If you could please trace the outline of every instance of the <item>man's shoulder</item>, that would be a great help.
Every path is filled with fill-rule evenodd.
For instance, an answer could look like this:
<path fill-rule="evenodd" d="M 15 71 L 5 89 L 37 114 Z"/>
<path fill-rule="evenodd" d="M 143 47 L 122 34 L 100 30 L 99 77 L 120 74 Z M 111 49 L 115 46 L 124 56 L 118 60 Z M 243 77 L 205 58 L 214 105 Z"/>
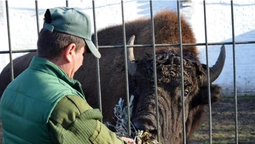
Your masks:
<path fill-rule="evenodd" d="M 89 109 L 93 109 L 87 102 L 87 101 L 79 96 L 65 96 L 67 97 L 63 97 L 65 98 L 74 105 L 76 106 L 76 107 L 80 112 L 81 113 L 82 113 L 87 110 Z"/>
<path fill-rule="evenodd" d="M 68 125 L 69 124 L 73 123 L 76 119 L 78 117 L 84 112 L 89 109 L 93 109 L 92 108 L 84 99 L 79 96 L 65 96 L 58 102 L 51 115 L 51 120 L 60 124 Z"/>

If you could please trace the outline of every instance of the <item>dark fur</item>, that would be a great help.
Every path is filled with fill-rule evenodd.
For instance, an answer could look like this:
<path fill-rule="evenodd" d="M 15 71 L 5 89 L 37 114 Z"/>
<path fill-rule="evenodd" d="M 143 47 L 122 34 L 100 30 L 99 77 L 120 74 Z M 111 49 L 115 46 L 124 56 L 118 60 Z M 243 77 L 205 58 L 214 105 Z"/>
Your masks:
<path fill-rule="evenodd" d="M 102 48 L 100 52 L 102 56 L 100 60 L 100 67 L 102 103 L 102 110 L 104 117 L 104 121 L 113 122 L 113 109 L 117 103 L 120 97 L 126 99 L 126 88 L 124 60 L 124 52 L 123 48 L 106 49 Z M 96 58 L 91 54 L 86 54 L 84 60 L 83 66 L 76 73 L 74 78 L 78 80 L 82 83 L 85 95 L 88 102 L 94 108 L 99 107 L 97 98 L 98 94 L 97 83 Z M 179 41 L 177 13 L 165 10 L 156 15 L 154 18 L 155 32 L 155 42 L 158 44 L 177 44 Z M 198 83 L 193 83 L 198 92 L 193 94 L 192 99 L 190 99 L 188 117 L 186 124 L 187 130 L 187 136 L 190 137 L 193 132 L 200 126 L 203 116 L 206 112 L 207 100 L 207 87 L 198 87 Z M 132 35 L 136 35 L 135 44 L 152 44 L 151 24 L 150 19 L 139 19 L 134 21 L 126 23 L 126 35 L 127 41 Z M 99 46 L 106 45 L 123 45 L 123 38 L 122 25 L 117 26 L 113 26 L 102 30 L 98 32 L 98 42 Z M 32 57 L 36 53 L 30 53 L 14 60 L 14 69 L 15 77 L 21 73 L 26 68 L 27 68 Z M 193 32 L 187 22 L 183 19 L 181 19 L 182 31 L 182 43 L 196 43 Z M 0 76 L 0 96 L 10 80 L 10 65 L 7 65 L 2 72 Z M 195 61 L 199 61 L 196 46 L 185 46 L 183 52 L 184 56 Z M 152 54 L 152 48 L 135 48 L 134 52 L 136 59 L 143 59 L 146 54 Z M 178 54 L 180 50 L 178 47 L 157 47 L 157 53 L 169 53 Z M 220 94 L 220 88 L 217 86 L 212 86 L 211 89 L 213 102 L 217 101 Z M 181 138 L 179 135 L 173 142 L 181 142 Z M 178 131 L 181 131 L 181 122 L 175 124 L 178 125 Z M 166 132 L 171 138 L 172 132 Z M 150 87 L 149 91 L 153 91 L 152 87 Z M 196 77 L 196 74 L 191 76 Z"/>
<path fill-rule="evenodd" d="M 181 90 L 180 67 L 180 59 L 179 55 L 168 53 L 163 54 L 157 54 L 156 60 L 157 70 L 157 82 L 158 88 L 157 88 L 159 111 L 159 129 L 157 129 L 156 118 L 155 93 L 154 90 L 153 65 L 153 59 L 150 57 L 144 59 L 137 62 L 138 67 L 136 73 L 132 76 L 133 90 L 135 97 L 134 111 L 132 120 L 134 125 L 139 129 L 148 130 L 156 136 L 156 132 L 160 131 L 161 136 L 160 138 L 162 143 L 182 143 L 182 101 L 180 90 Z M 184 86 L 186 127 L 187 136 L 189 139 L 192 134 L 200 125 L 206 112 L 206 108 L 208 103 L 207 88 L 199 83 L 200 79 L 204 79 L 206 76 L 206 70 L 200 62 L 190 58 L 191 57 L 184 57 L 183 65 L 184 69 Z M 212 103 L 218 101 L 221 90 L 219 86 L 211 84 Z"/>

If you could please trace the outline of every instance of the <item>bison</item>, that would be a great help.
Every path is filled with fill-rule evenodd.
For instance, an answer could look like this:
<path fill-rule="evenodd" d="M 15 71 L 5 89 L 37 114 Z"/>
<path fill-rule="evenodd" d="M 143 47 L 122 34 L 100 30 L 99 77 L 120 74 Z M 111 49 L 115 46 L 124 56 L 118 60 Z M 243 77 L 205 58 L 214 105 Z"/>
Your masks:
<path fill-rule="evenodd" d="M 176 144 L 182 142 L 182 107 L 180 62 L 183 61 L 184 90 L 186 135 L 189 139 L 195 130 L 200 126 L 204 117 L 208 103 L 208 89 L 207 84 L 210 83 L 211 100 L 212 104 L 220 99 L 221 89 L 218 85 L 211 84 L 220 74 L 223 68 L 225 59 L 225 48 L 223 47 L 215 65 L 210 68 L 210 82 L 207 81 L 206 71 L 207 65 L 200 63 L 196 46 L 183 46 L 183 59 L 180 58 L 180 50 L 178 46 L 161 46 L 156 48 L 157 91 L 158 95 L 159 113 L 159 128 L 156 124 L 155 95 L 154 89 L 152 47 L 148 45 L 152 43 L 151 22 L 149 18 L 143 18 L 125 23 L 126 33 L 126 42 L 133 34 L 137 38 L 131 38 L 131 45 L 135 44 L 149 44 L 144 48 L 129 48 L 129 86 L 130 94 L 135 95 L 131 121 L 137 129 L 150 131 L 156 139 L 158 134 L 160 142 L 166 144 L 171 143 Z M 100 79 L 102 99 L 102 112 L 104 116 L 104 120 L 113 123 L 114 119 L 113 110 L 120 97 L 126 99 L 125 65 L 124 52 L 123 48 L 113 48 L 109 49 L 103 48 L 99 49 L 102 56 L 99 61 L 100 67 Z M 155 15 L 154 20 L 155 44 L 179 44 L 178 16 L 175 11 L 163 10 Z M 97 73 L 96 69 L 97 59 L 91 54 L 87 54 L 84 58 L 83 66 L 76 72 L 74 78 L 81 82 L 87 100 L 90 105 L 95 108 L 99 107 L 97 98 L 94 98 L 98 95 L 97 84 Z M 98 46 L 109 45 L 124 45 L 123 30 L 123 25 L 117 25 L 100 30 L 97 33 Z M 29 64 L 32 58 L 37 53 L 29 53 L 13 60 L 15 77 L 19 75 Z M 196 43 L 193 32 L 189 24 L 182 18 L 181 19 L 182 43 Z M 10 80 L 10 65 L 8 64 L 3 70 L 0 76 L 0 96 Z M 91 39 L 96 39 L 94 34 Z"/>

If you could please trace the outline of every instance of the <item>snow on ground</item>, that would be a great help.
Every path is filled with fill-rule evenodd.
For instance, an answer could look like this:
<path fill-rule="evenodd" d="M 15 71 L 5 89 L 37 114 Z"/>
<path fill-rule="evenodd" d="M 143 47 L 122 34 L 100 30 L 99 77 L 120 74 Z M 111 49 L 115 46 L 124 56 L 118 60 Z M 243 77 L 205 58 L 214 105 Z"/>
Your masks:
<path fill-rule="evenodd" d="M 226 45 L 226 62 L 222 73 L 215 82 L 223 87 L 223 95 L 233 95 L 234 90 L 234 68 L 236 69 L 236 82 L 238 95 L 255 94 L 255 80 L 255 64 L 253 63 L 255 60 L 254 52 L 255 44 L 239 44 L 235 46 L 235 56 L 233 56 L 233 45 Z M 11 47 L 13 50 L 24 49 L 36 49 L 37 33 L 37 28 L 35 8 L 35 1 L 31 0 L 8 0 L 10 25 Z M 207 40 L 209 43 L 218 42 L 232 42 L 232 32 L 230 0 L 206 0 Z M 234 10 L 234 27 L 235 41 L 237 42 L 248 41 L 255 41 L 255 0 L 233 0 Z M 95 0 L 96 29 L 99 30 L 108 26 L 119 24 L 122 22 L 121 4 L 121 0 Z M 190 23 L 194 31 L 198 43 L 205 43 L 204 15 L 203 0 L 193 0 L 191 6 L 187 7 L 181 7 L 181 12 Z M 150 17 L 150 0 L 123 0 L 124 16 L 124 20 L 127 21 L 133 20 L 142 17 Z M 0 0 L 0 42 L 1 44 L 0 51 L 5 51 L 9 49 L 7 34 L 7 28 L 5 2 L 4 0 Z M 37 0 L 39 12 L 39 27 L 42 27 L 44 13 L 47 8 L 66 5 L 66 0 L 41 0 Z M 88 14 L 93 18 L 93 6 L 91 0 L 69 0 L 69 7 L 74 7 Z M 175 0 L 153 0 L 152 2 L 153 14 L 163 9 L 177 10 L 177 4 Z M 216 60 L 221 46 L 219 45 L 209 45 L 208 49 L 209 55 L 209 65 L 212 66 Z M 6 54 L 0 54 L 0 72 L 9 61 L 9 56 Z M 200 58 L 203 63 L 206 63 L 205 50 L 205 46 L 199 46 Z M 23 53 L 19 53 L 12 56 L 15 57 L 25 54 Z M 234 57 L 236 66 L 233 67 Z"/>

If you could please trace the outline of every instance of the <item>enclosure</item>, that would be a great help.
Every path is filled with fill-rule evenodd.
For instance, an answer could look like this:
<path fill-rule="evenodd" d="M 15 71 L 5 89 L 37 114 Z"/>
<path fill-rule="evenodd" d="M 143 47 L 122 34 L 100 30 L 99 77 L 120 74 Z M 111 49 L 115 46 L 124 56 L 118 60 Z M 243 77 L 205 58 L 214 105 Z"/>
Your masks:
<path fill-rule="evenodd" d="M 38 33 L 42 26 L 44 11 L 50 7 L 63 6 L 74 7 L 90 15 L 93 23 L 92 33 L 96 33 L 99 30 L 114 25 L 119 24 L 143 17 L 150 17 L 153 24 L 153 16 L 158 12 L 164 9 L 174 10 L 180 15 L 184 16 L 186 20 L 190 23 L 195 35 L 197 42 L 191 44 L 183 43 L 179 43 L 180 47 L 187 45 L 196 45 L 199 51 L 199 59 L 210 66 L 216 61 L 221 45 L 225 45 L 226 49 L 226 61 L 222 73 L 214 83 L 220 85 L 223 91 L 220 100 L 217 104 L 209 105 L 208 114 L 203 124 L 195 134 L 191 142 L 192 143 L 255 143 L 255 110 L 254 106 L 255 84 L 254 54 L 255 38 L 255 17 L 254 13 L 255 9 L 255 0 L 193 0 L 189 2 L 173 0 L 106 0 L 102 1 L 90 0 L 57 0 L 52 3 L 47 0 L 43 1 L 37 0 L 33 1 L 29 0 L 20 1 L 16 0 L 0 0 L 0 23 L 1 43 L 0 54 L 1 60 L 0 67 L 0 71 L 13 59 L 28 52 L 36 51 L 36 44 Z M 98 49 L 109 49 L 118 47 L 120 46 L 108 46 L 98 45 Z M 161 44 L 153 43 L 151 45 L 155 48 Z M 125 42 L 121 47 L 127 48 Z M 13 73 L 9 75 L 13 78 Z M 125 31 L 125 25 L 122 30 Z M 100 97 L 100 91 L 98 96 Z"/>

